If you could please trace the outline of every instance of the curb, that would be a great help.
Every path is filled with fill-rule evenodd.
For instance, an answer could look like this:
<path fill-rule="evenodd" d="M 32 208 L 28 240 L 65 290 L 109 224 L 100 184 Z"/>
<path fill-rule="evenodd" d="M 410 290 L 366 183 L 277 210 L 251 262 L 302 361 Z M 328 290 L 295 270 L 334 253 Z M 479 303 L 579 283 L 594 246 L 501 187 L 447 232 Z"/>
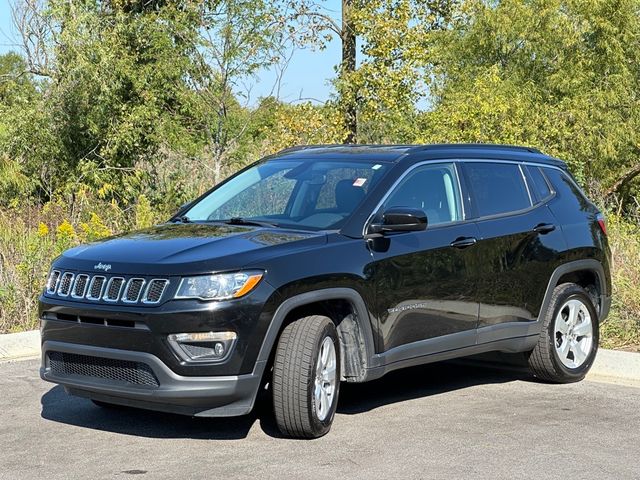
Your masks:
<path fill-rule="evenodd" d="M 637 384 L 640 380 L 640 353 L 619 351 L 613 350 L 599 349 L 594 364 L 586 378 L 593 380 L 611 380 L 623 382 L 630 382 Z"/>
<path fill-rule="evenodd" d="M 588 375 L 587 379 L 606 381 L 640 383 L 640 353 L 618 351 L 603 349 L 599 349 L 596 359 Z M 30 331 L 10 334 L 0 334 L 0 362 L 20 359 L 35 358 L 39 357 L 41 353 L 39 329 Z M 500 365 L 493 363 L 493 366 L 499 367 Z"/>
<path fill-rule="evenodd" d="M 31 331 L 8 334 L 0 334 L 0 362 L 13 360 L 39 357 L 41 352 L 40 343 L 40 334 L 39 330 L 33 330 Z"/>

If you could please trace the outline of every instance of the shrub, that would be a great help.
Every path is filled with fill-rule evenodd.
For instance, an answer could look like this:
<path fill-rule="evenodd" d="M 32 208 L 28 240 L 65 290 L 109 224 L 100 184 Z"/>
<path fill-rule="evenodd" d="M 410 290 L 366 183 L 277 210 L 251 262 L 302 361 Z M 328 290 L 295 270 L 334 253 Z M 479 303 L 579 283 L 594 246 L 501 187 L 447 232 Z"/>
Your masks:
<path fill-rule="evenodd" d="M 609 213 L 608 218 L 608 229 L 613 261 L 612 270 L 613 292 L 613 305 L 608 321 L 602 326 L 601 335 L 602 346 L 606 348 L 631 349 L 640 351 L 640 225 L 637 220 L 629 221 L 614 213 Z M 638 217 L 629 216 L 633 219 Z"/>

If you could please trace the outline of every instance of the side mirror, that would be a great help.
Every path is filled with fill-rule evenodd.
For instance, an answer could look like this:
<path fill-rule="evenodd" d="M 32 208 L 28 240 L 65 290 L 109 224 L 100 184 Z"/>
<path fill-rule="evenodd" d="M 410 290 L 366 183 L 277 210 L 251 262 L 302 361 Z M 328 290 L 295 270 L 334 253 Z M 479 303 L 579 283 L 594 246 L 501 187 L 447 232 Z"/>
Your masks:
<path fill-rule="evenodd" d="M 391 207 L 383 213 L 381 223 L 371 224 L 369 229 L 370 233 L 402 232 L 421 231 L 426 229 L 428 221 L 425 212 L 420 209 L 405 207 Z"/>

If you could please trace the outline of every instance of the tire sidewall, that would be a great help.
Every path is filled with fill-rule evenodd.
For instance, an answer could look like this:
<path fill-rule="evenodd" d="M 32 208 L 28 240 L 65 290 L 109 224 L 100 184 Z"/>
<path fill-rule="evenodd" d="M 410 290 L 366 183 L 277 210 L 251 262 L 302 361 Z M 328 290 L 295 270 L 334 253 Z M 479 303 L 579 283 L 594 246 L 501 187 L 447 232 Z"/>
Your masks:
<path fill-rule="evenodd" d="M 333 322 L 328 322 L 321 331 L 314 346 L 312 353 L 313 362 L 311 362 L 311 370 L 309 373 L 309 379 L 307 387 L 307 393 L 309 400 L 309 419 L 313 430 L 320 436 L 328 432 L 332 424 L 336 412 L 340 386 L 341 367 L 340 346 L 337 332 Z M 315 385 L 314 379 L 317 366 L 320 349 L 322 344 L 327 337 L 331 338 L 336 352 L 336 385 L 329 414 L 324 420 L 320 420 L 316 414 L 316 402 L 314 393 Z"/>
<path fill-rule="evenodd" d="M 550 346 L 554 366 L 558 372 L 568 379 L 577 381 L 582 379 L 590 369 L 595 359 L 597 353 L 599 341 L 599 317 L 590 297 L 581 287 L 577 286 L 570 287 L 559 296 L 552 312 L 552 316 L 549 322 L 548 329 L 548 333 L 551 345 Z M 592 332 L 593 340 L 591 349 L 586 360 L 580 367 L 573 369 L 566 367 L 561 361 L 555 346 L 555 321 L 560 309 L 565 303 L 572 299 L 576 299 L 585 305 L 589 312 L 592 322 Z"/>

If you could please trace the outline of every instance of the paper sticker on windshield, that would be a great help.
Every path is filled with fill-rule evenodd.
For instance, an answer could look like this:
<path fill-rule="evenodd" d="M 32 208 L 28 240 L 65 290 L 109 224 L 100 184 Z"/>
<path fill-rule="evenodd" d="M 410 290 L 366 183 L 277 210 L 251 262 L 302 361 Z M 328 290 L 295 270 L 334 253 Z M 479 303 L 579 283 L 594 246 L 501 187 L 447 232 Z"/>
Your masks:
<path fill-rule="evenodd" d="M 377 164 L 372 167 L 373 170 L 377 170 L 381 168 L 382 166 L 381 164 Z"/>
<path fill-rule="evenodd" d="M 358 178 L 354 181 L 353 186 L 356 187 L 361 187 L 365 184 L 366 180 L 366 178 Z"/>

